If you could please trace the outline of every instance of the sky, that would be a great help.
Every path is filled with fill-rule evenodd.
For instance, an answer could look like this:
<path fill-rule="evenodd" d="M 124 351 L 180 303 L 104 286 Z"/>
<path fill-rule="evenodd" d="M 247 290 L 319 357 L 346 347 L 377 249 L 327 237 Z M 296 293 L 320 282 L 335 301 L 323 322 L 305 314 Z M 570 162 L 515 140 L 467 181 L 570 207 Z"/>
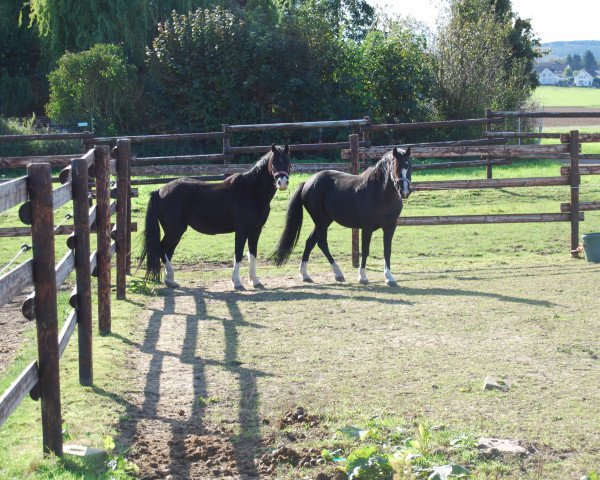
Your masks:
<path fill-rule="evenodd" d="M 577 40 L 600 40 L 600 0 L 544 0 L 512 0 L 513 9 L 521 18 L 531 18 L 534 30 L 543 42 Z M 412 16 L 428 25 L 432 30 L 435 26 L 435 20 L 441 7 L 445 3 L 444 0 L 368 0 L 370 4 L 382 7 L 398 14 Z"/>

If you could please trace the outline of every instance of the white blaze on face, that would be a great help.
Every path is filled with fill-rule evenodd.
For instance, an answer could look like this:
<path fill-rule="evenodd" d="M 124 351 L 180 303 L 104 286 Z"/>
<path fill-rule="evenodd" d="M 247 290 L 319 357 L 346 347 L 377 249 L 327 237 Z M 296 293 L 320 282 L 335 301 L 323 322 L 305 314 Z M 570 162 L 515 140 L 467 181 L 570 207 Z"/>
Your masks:
<path fill-rule="evenodd" d="M 278 177 L 276 184 L 277 188 L 280 190 L 286 190 L 288 187 L 289 180 L 287 176 L 283 176 L 279 178 Z"/>
<path fill-rule="evenodd" d="M 410 193 L 409 184 L 407 181 L 403 181 L 402 184 L 402 195 L 407 198 Z M 403 180 L 407 180 L 407 176 L 408 170 L 406 169 L 401 169 L 401 177 Z"/>

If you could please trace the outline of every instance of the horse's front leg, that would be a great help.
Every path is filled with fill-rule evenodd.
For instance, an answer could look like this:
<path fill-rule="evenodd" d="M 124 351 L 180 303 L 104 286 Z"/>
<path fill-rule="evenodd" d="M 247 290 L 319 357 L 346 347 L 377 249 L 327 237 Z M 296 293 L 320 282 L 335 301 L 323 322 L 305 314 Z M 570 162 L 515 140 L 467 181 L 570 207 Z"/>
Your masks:
<path fill-rule="evenodd" d="M 243 290 L 244 288 L 241 281 L 240 274 L 240 264 L 243 258 L 243 252 L 244 246 L 248 238 L 248 233 L 244 230 L 236 230 L 235 235 L 235 250 L 234 265 L 231 278 L 232 283 L 233 287 L 237 290 Z"/>
<path fill-rule="evenodd" d="M 363 227 L 361 234 L 361 246 L 362 252 L 361 264 L 358 270 L 358 280 L 360 284 L 367 285 L 369 282 L 366 272 L 366 262 L 369 255 L 370 249 L 370 244 L 373 231 Z"/>
<path fill-rule="evenodd" d="M 249 272 L 249 280 L 253 287 L 257 289 L 265 288 L 257 276 L 256 271 L 257 247 L 258 242 L 262 229 L 263 228 L 258 228 L 255 230 L 251 231 L 248 237 L 248 250 Z"/>
<path fill-rule="evenodd" d="M 397 283 L 394 277 L 391 272 L 391 265 L 390 261 L 391 255 L 391 248 L 393 236 L 395 232 L 396 224 L 383 228 L 384 259 L 385 263 L 384 268 L 384 276 L 387 284 L 391 287 L 396 287 Z"/>

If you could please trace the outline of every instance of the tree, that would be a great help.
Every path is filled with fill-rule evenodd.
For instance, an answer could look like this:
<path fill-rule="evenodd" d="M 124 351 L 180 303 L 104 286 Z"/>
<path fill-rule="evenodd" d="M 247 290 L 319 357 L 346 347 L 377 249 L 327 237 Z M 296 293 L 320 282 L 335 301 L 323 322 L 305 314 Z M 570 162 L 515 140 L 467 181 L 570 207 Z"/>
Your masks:
<path fill-rule="evenodd" d="M 579 54 L 575 54 L 572 58 L 572 63 L 571 68 L 572 66 L 573 71 L 579 70 L 583 67 L 583 63 L 582 58 Z"/>
<path fill-rule="evenodd" d="M 167 17 L 172 10 L 188 11 L 205 2 L 201 0 L 163 0 L 159 1 L 143 0 L 114 0 L 108 1 L 86 0 L 30 0 L 31 25 L 36 27 L 41 41 L 43 52 L 50 62 L 56 61 L 65 51 L 79 52 L 88 49 L 97 43 L 108 43 L 123 44 L 128 55 L 138 66 L 143 63 L 146 46 L 154 36 L 157 23 Z"/>
<path fill-rule="evenodd" d="M 48 115 L 55 121 L 76 115 L 91 116 L 101 133 L 114 133 L 126 129 L 134 114 L 136 101 L 139 95 L 139 88 L 136 84 L 136 68 L 128 63 L 122 47 L 109 44 L 97 44 L 89 50 L 78 53 L 66 53 L 59 59 L 57 68 L 49 74 L 50 90 L 50 100 L 46 107 Z"/>
<path fill-rule="evenodd" d="M 375 30 L 368 33 L 361 47 L 361 75 L 367 106 L 367 110 L 375 121 L 384 123 L 407 122 L 424 119 L 430 116 L 430 99 L 433 88 L 433 76 L 427 56 L 427 46 L 425 37 L 401 26 L 399 22 L 392 22 L 387 31 Z"/>
<path fill-rule="evenodd" d="M 533 86 L 530 77 L 531 70 L 529 58 L 525 55 L 515 53 L 514 26 L 510 19 L 500 20 L 494 4 L 487 0 L 451 0 L 445 16 L 441 18 L 434 46 L 433 65 L 436 77 L 436 107 L 439 115 L 444 118 L 467 118 L 474 115 L 481 115 L 485 108 L 508 109 L 520 109 L 530 96 Z"/>
<path fill-rule="evenodd" d="M 39 68 L 39 45 L 35 33 L 26 27 L 27 19 L 27 12 L 21 0 L 6 0 L 0 3 L 0 54 L 0 115 L 15 116 L 29 115 L 33 110 L 41 110 L 44 100 L 44 91 L 46 86 Z M 19 18 L 24 16 L 23 21 L 19 22 Z"/>
<path fill-rule="evenodd" d="M 595 73 L 598 67 L 594 54 L 589 50 L 587 50 L 584 55 L 583 60 L 583 68 L 588 71 L 591 75 L 595 77 Z"/>

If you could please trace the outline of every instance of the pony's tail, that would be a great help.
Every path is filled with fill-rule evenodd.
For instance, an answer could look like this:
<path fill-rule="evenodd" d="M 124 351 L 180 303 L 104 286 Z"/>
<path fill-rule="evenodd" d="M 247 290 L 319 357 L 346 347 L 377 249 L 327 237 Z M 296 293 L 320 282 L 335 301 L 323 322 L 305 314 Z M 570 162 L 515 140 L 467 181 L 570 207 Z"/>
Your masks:
<path fill-rule="evenodd" d="M 145 279 L 156 281 L 160 281 L 161 271 L 160 246 L 160 230 L 158 218 L 158 207 L 160 199 L 158 190 L 151 193 L 149 202 L 147 208 L 145 223 L 145 231 L 143 237 L 142 251 L 138 267 L 142 265 L 144 259 L 147 259 Z"/>
<path fill-rule="evenodd" d="M 300 235 L 303 218 L 302 191 L 305 183 L 302 183 L 293 195 L 289 202 L 287 213 L 285 228 L 277 246 L 274 252 L 270 255 L 270 259 L 275 265 L 280 266 L 287 262 L 294 247 L 297 243 Z"/>

